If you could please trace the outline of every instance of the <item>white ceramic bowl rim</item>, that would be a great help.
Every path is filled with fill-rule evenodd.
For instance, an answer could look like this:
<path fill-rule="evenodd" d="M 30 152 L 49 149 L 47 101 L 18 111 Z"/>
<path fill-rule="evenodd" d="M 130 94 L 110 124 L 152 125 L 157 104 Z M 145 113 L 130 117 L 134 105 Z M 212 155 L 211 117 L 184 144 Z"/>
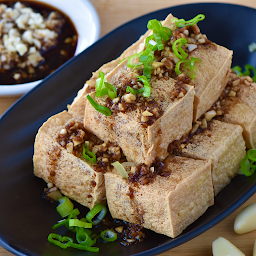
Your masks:
<path fill-rule="evenodd" d="M 41 0 L 33 0 L 36 1 L 40 1 L 48 4 L 54 6 L 69 16 L 73 23 L 76 29 L 78 34 L 78 38 L 77 47 L 75 53 L 76 56 L 100 38 L 100 21 L 97 13 L 95 9 L 91 3 L 87 0 Z M 19 96 L 25 94 L 41 82 L 43 80 L 39 80 L 33 82 L 21 84 L 13 85 L 0 85 L 0 96 L 4 97 L 15 96 Z"/>

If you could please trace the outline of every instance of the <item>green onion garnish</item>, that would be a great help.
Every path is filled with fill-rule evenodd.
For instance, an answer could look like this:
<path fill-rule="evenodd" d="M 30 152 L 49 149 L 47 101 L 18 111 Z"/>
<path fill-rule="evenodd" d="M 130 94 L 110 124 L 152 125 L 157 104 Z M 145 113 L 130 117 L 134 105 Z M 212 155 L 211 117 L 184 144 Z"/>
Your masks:
<path fill-rule="evenodd" d="M 127 86 L 126 91 L 127 92 L 129 92 L 133 94 L 138 94 L 143 92 L 144 90 L 144 88 L 141 88 L 136 90 L 132 88 L 129 86 Z"/>
<path fill-rule="evenodd" d="M 73 239 L 67 236 L 62 236 L 54 233 L 50 233 L 48 237 L 48 241 L 62 248 L 62 249 L 66 249 L 66 248 L 70 247 L 82 250 L 85 250 L 91 252 L 98 252 L 99 250 L 99 248 L 97 247 L 91 247 L 85 244 L 77 244 L 73 242 Z"/>
<path fill-rule="evenodd" d="M 99 203 L 95 206 L 88 212 L 86 216 L 86 220 L 94 225 L 96 225 L 100 223 L 106 215 L 107 211 L 107 208 L 103 205 Z"/>
<path fill-rule="evenodd" d="M 242 159 L 241 164 L 241 169 L 242 173 L 246 176 L 250 176 L 253 175 L 256 169 L 256 149 L 250 149 L 247 153 L 246 157 Z"/>
<path fill-rule="evenodd" d="M 90 95 L 87 95 L 87 98 L 93 107 L 99 112 L 107 116 L 110 116 L 112 113 L 110 109 L 104 106 L 102 106 L 97 103 L 92 99 Z"/>
<path fill-rule="evenodd" d="M 178 75 L 181 74 L 180 67 L 181 64 L 184 63 L 185 63 L 185 67 L 189 67 L 188 68 L 187 72 L 190 78 L 193 79 L 195 78 L 197 71 L 195 65 L 195 61 L 201 62 L 201 60 L 197 58 L 193 57 L 190 58 L 192 59 L 183 60 L 179 61 L 176 65 L 175 67 L 175 71 Z"/>
<path fill-rule="evenodd" d="M 143 70 L 143 74 L 150 82 L 151 78 L 152 63 L 155 57 L 154 56 L 154 51 L 159 50 L 163 50 L 164 48 L 162 40 L 168 41 L 172 33 L 170 29 L 166 27 L 162 27 L 162 26 L 161 22 L 155 19 L 149 21 L 147 26 L 148 28 L 153 30 L 153 35 L 147 37 L 145 40 L 146 49 L 143 51 L 139 53 L 137 53 L 129 57 L 127 64 L 128 68 L 135 68 L 139 66 L 144 65 Z M 135 62 L 135 58 L 139 58 L 139 62 Z"/>
<path fill-rule="evenodd" d="M 118 171 L 122 178 L 128 178 L 128 174 L 124 167 L 117 161 L 111 164 L 112 165 L 113 165 L 117 171 Z"/>
<path fill-rule="evenodd" d="M 100 233 L 100 237 L 106 242 L 112 242 L 116 240 L 117 238 L 117 236 L 116 232 L 115 232 L 112 230 L 110 229 L 106 229 L 108 230 L 105 230 Z"/>
<path fill-rule="evenodd" d="M 73 209 L 74 205 L 73 204 L 68 197 L 64 196 L 59 199 L 59 204 L 56 209 L 57 209 L 57 210 L 62 217 L 65 217 L 69 215 Z"/>
<path fill-rule="evenodd" d="M 255 83 L 256 79 L 256 70 L 252 65 L 248 64 L 246 64 L 245 67 L 245 72 L 243 74 L 247 76 L 250 76 L 251 75 L 251 71 L 253 71 L 254 75 L 252 78 Z"/>
<path fill-rule="evenodd" d="M 177 75 L 181 74 L 180 67 L 180 66 L 182 63 L 186 63 L 186 60 L 180 60 L 180 61 L 176 63 L 175 70 L 175 71 Z"/>
<path fill-rule="evenodd" d="M 188 54 L 182 49 L 182 45 L 186 45 L 184 44 L 188 43 L 188 40 L 184 38 L 180 38 L 178 39 L 173 43 L 172 48 L 174 53 L 179 59 L 183 60 L 187 58 Z M 176 46 L 178 45 L 178 50 Z"/>
<path fill-rule="evenodd" d="M 153 20 L 149 20 L 147 26 L 148 29 L 152 29 L 153 30 L 153 34 L 156 41 L 158 50 L 163 50 L 164 48 L 162 41 L 163 40 L 168 41 L 170 37 L 172 34 L 172 30 L 166 27 L 162 27 L 162 26 L 161 22 L 155 19 L 151 19 Z"/>
<path fill-rule="evenodd" d="M 247 76 L 251 76 L 251 71 L 253 71 L 254 75 L 252 78 L 255 83 L 256 81 L 256 70 L 252 65 L 248 64 L 245 65 L 245 70 L 246 71 L 242 72 L 242 68 L 239 66 L 238 65 L 232 68 L 237 74 L 240 77 L 244 75 Z"/>
<path fill-rule="evenodd" d="M 69 227 L 75 227 L 73 226 L 77 227 L 90 228 L 92 228 L 92 223 L 87 223 L 89 222 L 82 221 L 78 219 L 69 219 Z"/>
<path fill-rule="evenodd" d="M 149 97 L 151 93 L 151 87 L 146 76 L 137 76 L 138 80 L 142 82 L 143 82 L 144 86 L 143 91 L 143 96 L 145 97 Z"/>
<path fill-rule="evenodd" d="M 94 244 L 94 243 L 89 234 L 87 231 L 87 229 L 82 228 L 78 228 L 76 234 L 76 239 L 79 244 L 87 245 L 90 246 Z"/>
<path fill-rule="evenodd" d="M 95 88 L 96 92 L 95 96 L 97 97 L 101 97 L 108 94 L 110 98 L 116 98 L 117 96 L 117 89 L 112 85 L 106 82 L 105 75 L 102 71 L 99 71 L 99 76 L 96 82 Z"/>
<path fill-rule="evenodd" d="M 95 164 L 97 160 L 96 161 L 96 156 L 93 152 L 89 151 L 89 141 L 85 141 L 85 144 L 83 146 L 83 150 L 82 154 L 84 158 L 85 159 L 89 161 L 93 164 Z"/>
<path fill-rule="evenodd" d="M 48 237 L 48 241 L 62 248 L 62 249 L 66 249 L 66 248 L 70 247 L 70 243 L 73 243 L 73 239 L 69 237 L 65 236 L 61 237 L 63 236 L 54 233 L 50 233 Z"/>
<path fill-rule="evenodd" d="M 205 19 L 205 15 L 201 14 L 198 15 L 192 19 L 187 21 L 186 21 L 183 19 L 179 19 L 176 23 L 176 25 L 177 27 L 192 26 L 196 24 L 200 21 L 204 20 Z"/>

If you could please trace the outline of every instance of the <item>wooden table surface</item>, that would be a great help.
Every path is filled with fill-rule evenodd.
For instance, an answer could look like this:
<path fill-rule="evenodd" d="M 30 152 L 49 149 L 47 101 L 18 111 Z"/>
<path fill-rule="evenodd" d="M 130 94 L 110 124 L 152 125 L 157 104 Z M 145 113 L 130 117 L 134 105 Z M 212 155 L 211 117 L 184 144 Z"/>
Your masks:
<path fill-rule="evenodd" d="M 244 205 L 220 223 L 196 238 L 195 238 L 188 242 L 173 249 L 160 254 L 162 256 L 168 256 L 172 255 L 179 256 L 208 256 L 212 255 L 211 250 L 212 241 L 221 236 L 226 238 L 234 244 L 247 256 L 251 256 L 253 251 L 253 245 L 256 238 L 256 231 L 248 233 L 249 234 L 239 235 L 235 234 L 233 227 L 234 220 L 237 214 L 242 208 L 251 203 L 256 202 L 256 193 L 252 198 L 247 201 Z M 101 37 L 120 25 L 124 24 L 128 21 L 147 13 L 164 8 L 182 4 L 200 2 L 225 2 L 213 0 L 209 1 L 173 0 L 126 0 L 125 2 L 121 0 L 91 0 L 99 15 L 101 23 Z M 20 97 L 0 97 L 0 116 Z M 226 0 L 225 3 L 240 4 L 251 7 L 256 8 L 256 0 Z M 0 246 L 0 256 L 9 256 L 13 255 Z"/>

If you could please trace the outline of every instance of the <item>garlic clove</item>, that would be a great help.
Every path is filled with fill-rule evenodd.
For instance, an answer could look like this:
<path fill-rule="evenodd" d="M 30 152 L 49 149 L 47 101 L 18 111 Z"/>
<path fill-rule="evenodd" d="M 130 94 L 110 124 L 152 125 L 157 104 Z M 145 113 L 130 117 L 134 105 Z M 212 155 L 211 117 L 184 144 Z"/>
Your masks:
<path fill-rule="evenodd" d="M 256 202 L 245 207 L 237 216 L 234 223 L 234 231 L 238 234 L 243 234 L 251 231 L 256 230 Z"/>
<path fill-rule="evenodd" d="M 213 241 L 212 246 L 212 250 L 213 256 L 244 256 L 246 255 L 239 250 L 239 249 L 226 239 L 222 237 L 220 237 Z"/>

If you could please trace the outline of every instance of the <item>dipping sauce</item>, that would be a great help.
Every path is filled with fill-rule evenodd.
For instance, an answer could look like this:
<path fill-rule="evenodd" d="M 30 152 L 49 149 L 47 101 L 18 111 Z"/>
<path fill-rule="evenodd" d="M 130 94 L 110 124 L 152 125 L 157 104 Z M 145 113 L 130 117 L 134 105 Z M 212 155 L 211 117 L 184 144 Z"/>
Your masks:
<path fill-rule="evenodd" d="M 44 78 L 55 70 L 65 62 L 74 56 L 77 44 L 77 32 L 72 22 L 69 17 L 59 10 L 51 6 L 41 2 L 35 1 L 23 1 L 19 2 L 13 1 L 0 1 L 0 85 L 5 85 L 20 84 L 40 80 Z"/>

